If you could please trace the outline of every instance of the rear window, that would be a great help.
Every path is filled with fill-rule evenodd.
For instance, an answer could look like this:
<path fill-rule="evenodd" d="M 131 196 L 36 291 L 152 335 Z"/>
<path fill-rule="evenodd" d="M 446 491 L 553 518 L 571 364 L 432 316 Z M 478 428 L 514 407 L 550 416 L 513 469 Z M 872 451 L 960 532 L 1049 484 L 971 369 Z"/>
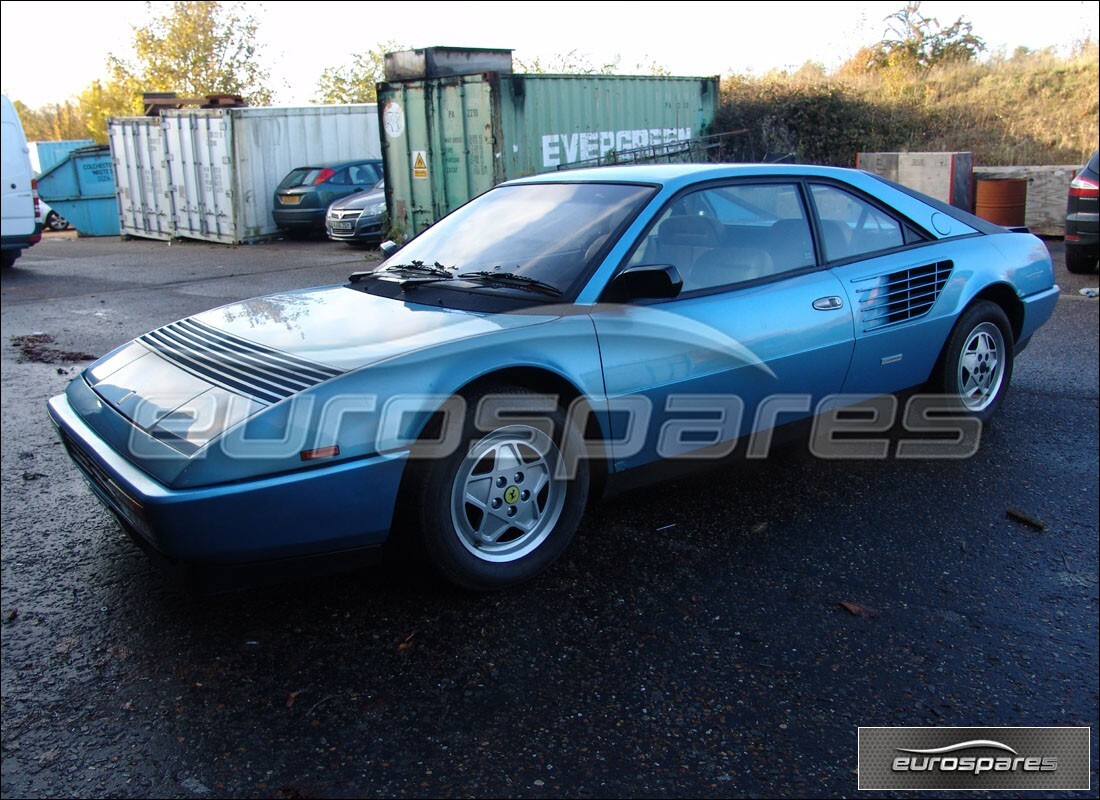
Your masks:
<path fill-rule="evenodd" d="M 321 172 L 322 168 L 307 168 L 297 168 L 288 174 L 278 186 L 278 189 L 287 189 L 312 184 Z"/>

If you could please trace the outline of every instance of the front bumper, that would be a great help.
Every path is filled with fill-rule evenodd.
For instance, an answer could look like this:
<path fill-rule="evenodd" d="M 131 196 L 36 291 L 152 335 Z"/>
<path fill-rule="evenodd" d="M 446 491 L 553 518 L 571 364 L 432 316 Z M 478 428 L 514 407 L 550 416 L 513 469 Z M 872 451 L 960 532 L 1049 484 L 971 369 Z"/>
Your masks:
<path fill-rule="evenodd" d="M 361 216 L 355 219 L 353 229 L 335 229 L 334 223 L 354 221 L 349 218 L 335 220 L 330 216 L 326 218 L 326 231 L 329 238 L 340 241 L 380 241 L 383 237 L 383 216 Z"/>
<path fill-rule="evenodd" d="M 237 566 L 311 558 L 378 547 L 387 539 L 408 452 L 381 455 L 263 478 L 185 490 L 174 490 L 148 476 L 107 444 L 77 414 L 64 394 L 49 400 L 48 411 L 74 461 L 97 496 L 150 551 L 169 563 L 202 566 Z"/>

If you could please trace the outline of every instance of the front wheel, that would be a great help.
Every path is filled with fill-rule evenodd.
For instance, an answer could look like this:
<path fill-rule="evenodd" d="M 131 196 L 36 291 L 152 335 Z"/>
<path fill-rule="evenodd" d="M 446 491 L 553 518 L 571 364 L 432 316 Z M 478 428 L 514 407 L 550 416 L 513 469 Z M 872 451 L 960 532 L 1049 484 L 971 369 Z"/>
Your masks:
<path fill-rule="evenodd" d="M 1002 403 L 1009 385 L 1013 368 L 1014 348 L 1011 326 L 1003 310 L 991 301 L 979 301 L 966 310 L 956 324 L 946 345 L 934 382 L 939 390 L 956 398 L 960 406 L 971 415 L 985 422 L 991 420 Z"/>
<path fill-rule="evenodd" d="M 491 430 L 478 430 L 473 423 L 482 397 L 523 398 L 526 392 L 508 390 L 470 397 L 460 447 L 451 455 L 414 466 L 422 471 L 418 508 L 420 533 L 429 558 L 447 579 L 459 586 L 476 591 L 491 591 L 524 582 L 543 572 L 565 551 L 581 521 L 589 488 L 589 466 L 583 458 L 566 458 L 566 454 L 578 453 L 581 443 L 578 433 L 559 407 L 544 414 L 545 425 L 532 425 L 525 422 L 498 425 Z"/>

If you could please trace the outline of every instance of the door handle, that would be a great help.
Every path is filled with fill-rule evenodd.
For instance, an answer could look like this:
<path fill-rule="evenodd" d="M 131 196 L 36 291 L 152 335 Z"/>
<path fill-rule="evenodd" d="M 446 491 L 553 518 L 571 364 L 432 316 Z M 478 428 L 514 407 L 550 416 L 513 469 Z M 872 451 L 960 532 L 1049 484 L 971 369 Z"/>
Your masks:
<path fill-rule="evenodd" d="M 837 296 L 831 296 L 816 299 L 812 304 L 813 308 L 817 310 L 837 310 L 844 306 L 843 300 Z"/>

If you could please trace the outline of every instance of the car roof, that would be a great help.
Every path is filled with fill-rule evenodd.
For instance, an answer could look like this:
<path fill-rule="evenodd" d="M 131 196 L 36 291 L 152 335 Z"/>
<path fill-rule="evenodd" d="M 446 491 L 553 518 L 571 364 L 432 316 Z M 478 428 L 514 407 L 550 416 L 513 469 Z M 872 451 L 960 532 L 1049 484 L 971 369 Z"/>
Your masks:
<path fill-rule="evenodd" d="M 358 207 L 364 208 L 367 206 L 378 202 L 380 198 L 385 198 L 384 189 L 377 189 L 373 188 L 357 192 L 337 200 L 332 203 L 333 206 L 343 209 L 352 209 Z"/>
<path fill-rule="evenodd" d="M 832 166 L 746 163 L 713 163 L 709 164 L 658 164 L 609 166 L 550 172 L 510 181 L 499 186 L 512 186 L 553 183 L 627 183 L 656 185 L 662 202 L 670 196 L 703 183 L 741 178 L 783 178 L 794 180 L 805 178 L 833 180 L 868 193 L 918 223 L 927 230 L 931 229 L 931 215 L 935 213 L 945 214 L 964 224 L 969 232 L 996 233 L 1005 229 L 920 192 L 864 170 Z"/>
<path fill-rule="evenodd" d="M 362 158 L 360 159 L 349 159 L 338 161 L 306 164 L 295 167 L 294 170 L 303 169 L 341 169 L 348 166 L 367 163 L 382 164 L 381 158 Z"/>
<path fill-rule="evenodd" d="M 560 182 L 619 182 L 650 183 L 668 186 L 689 184 L 707 180 L 743 177 L 830 177 L 851 180 L 853 173 L 860 174 L 858 170 L 846 168 L 806 165 L 720 163 L 716 164 L 665 164 L 621 165 L 563 170 L 512 180 L 509 184 Z"/>

